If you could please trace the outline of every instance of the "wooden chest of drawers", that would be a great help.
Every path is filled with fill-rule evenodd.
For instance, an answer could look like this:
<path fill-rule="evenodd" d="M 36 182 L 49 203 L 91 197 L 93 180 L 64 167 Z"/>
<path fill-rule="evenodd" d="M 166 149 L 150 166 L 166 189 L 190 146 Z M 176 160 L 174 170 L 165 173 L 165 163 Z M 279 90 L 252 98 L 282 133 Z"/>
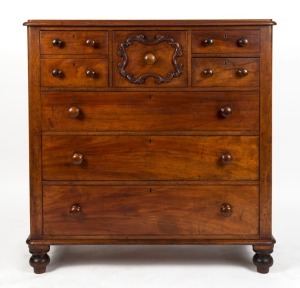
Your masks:
<path fill-rule="evenodd" d="M 259 273 L 267 273 L 273 262 L 271 254 L 275 242 L 271 230 L 271 111 L 272 27 L 275 23 L 270 20 L 174 21 L 68 21 L 33 20 L 25 23 L 28 28 L 29 72 L 30 175 L 31 231 L 27 242 L 32 255 L 30 263 L 36 273 L 44 273 L 50 260 L 47 254 L 51 245 L 94 244 L 225 244 L 252 245 L 255 252 L 253 259 Z"/>

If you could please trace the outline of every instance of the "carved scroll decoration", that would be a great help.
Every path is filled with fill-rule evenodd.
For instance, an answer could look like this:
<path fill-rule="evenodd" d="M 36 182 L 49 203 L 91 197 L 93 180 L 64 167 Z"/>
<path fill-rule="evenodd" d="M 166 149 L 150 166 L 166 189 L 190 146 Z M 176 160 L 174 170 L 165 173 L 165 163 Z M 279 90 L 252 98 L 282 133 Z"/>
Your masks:
<path fill-rule="evenodd" d="M 182 70 L 182 64 L 178 63 L 176 58 L 182 55 L 182 48 L 179 43 L 175 42 L 174 39 L 169 36 L 161 35 L 157 35 L 153 38 L 147 37 L 144 35 L 133 35 L 128 37 L 126 41 L 119 46 L 118 53 L 119 56 L 123 57 L 123 61 L 118 64 L 120 74 L 124 77 L 130 82 L 134 84 L 143 84 L 146 78 L 150 77 L 154 78 L 157 84 L 168 82 L 175 78 L 180 77 Z M 175 70 L 166 74 L 165 76 L 154 73 L 147 73 L 137 77 L 127 72 L 125 69 L 128 62 L 128 56 L 126 52 L 126 48 L 133 44 L 135 40 L 146 45 L 154 45 L 165 41 L 174 48 L 174 53 L 172 57 L 172 63 Z"/>

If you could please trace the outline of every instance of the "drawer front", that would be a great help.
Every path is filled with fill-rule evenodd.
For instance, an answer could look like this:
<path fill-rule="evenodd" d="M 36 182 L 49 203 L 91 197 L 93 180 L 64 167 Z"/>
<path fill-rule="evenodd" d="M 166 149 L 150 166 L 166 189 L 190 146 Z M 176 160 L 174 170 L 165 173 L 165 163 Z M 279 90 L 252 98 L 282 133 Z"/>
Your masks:
<path fill-rule="evenodd" d="M 105 31 L 40 31 L 40 50 L 42 55 L 45 54 L 63 54 L 74 55 L 78 54 L 93 55 L 106 55 L 108 51 L 108 33 Z"/>
<path fill-rule="evenodd" d="M 65 235 L 69 236 L 102 235 L 133 235 L 170 236 L 175 235 L 179 236 L 230 235 L 238 237 L 242 235 L 258 235 L 258 209 L 259 205 L 258 192 L 258 186 L 155 186 L 151 187 L 141 186 L 43 186 L 43 223 L 44 235 Z"/>
<path fill-rule="evenodd" d="M 186 31 L 162 31 L 131 31 L 130 32 L 118 31 L 114 32 L 113 49 L 113 85 L 117 87 L 130 87 L 134 88 L 147 87 L 187 87 L 187 40 Z"/>
<path fill-rule="evenodd" d="M 196 31 L 192 32 L 192 53 L 218 54 L 243 53 L 258 53 L 260 50 L 260 30 L 228 30 L 224 29 L 220 30 L 208 29 L 206 30 Z"/>
<path fill-rule="evenodd" d="M 254 136 L 42 136 L 43 180 L 258 180 L 259 174 L 258 168 L 259 148 L 259 138 Z"/>
<path fill-rule="evenodd" d="M 201 131 L 244 131 L 249 130 L 253 131 L 259 129 L 259 96 L 257 92 L 199 92 L 195 93 L 187 92 L 142 93 L 138 92 L 107 92 L 103 93 L 87 92 L 57 92 L 49 93 L 42 93 L 43 115 L 43 131 L 50 131 Z"/>
<path fill-rule="evenodd" d="M 108 85 L 108 64 L 106 59 L 41 59 L 41 86 L 48 87 L 104 87 Z"/>
<path fill-rule="evenodd" d="M 259 87 L 259 58 L 193 58 L 192 63 L 192 86 L 205 87 L 225 87 Z"/>

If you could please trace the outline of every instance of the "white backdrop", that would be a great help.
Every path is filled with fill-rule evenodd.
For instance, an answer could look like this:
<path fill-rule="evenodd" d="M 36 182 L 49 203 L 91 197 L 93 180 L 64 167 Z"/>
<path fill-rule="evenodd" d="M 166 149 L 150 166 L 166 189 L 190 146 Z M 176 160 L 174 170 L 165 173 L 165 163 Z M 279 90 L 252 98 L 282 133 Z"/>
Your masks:
<path fill-rule="evenodd" d="M 0 155 L 0 225 L 1 232 L 0 243 L 0 287 L 7 288 L 15 287 L 32 288 L 40 286 L 49 287 L 122 287 L 229 287 L 267 286 L 278 287 L 300 287 L 300 249 L 299 208 L 300 194 L 299 188 L 300 140 L 299 134 L 300 112 L 299 76 L 300 58 L 300 45 L 298 11 L 293 0 L 278 1 L 270 0 L 235 1 L 231 0 L 199 1 L 194 0 L 174 1 L 151 0 L 103 1 L 54 0 L 50 1 L 20 0 L 2 1 L 0 13 Z M 162 247 L 61 247 L 53 248 L 50 254 L 52 261 L 46 274 L 34 275 L 28 264 L 29 255 L 25 240 L 29 233 L 28 153 L 27 98 L 27 51 L 26 28 L 21 25 L 28 19 L 230 19 L 273 18 L 279 25 L 274 27 L 273 61 L 273 220 L 273 231 L 277 241 L 273 255 L 275 263 L 268 275 L 257 274 L 251 260 L 253 254 L 250 247 L 190 247 L 186 246 Z"/>

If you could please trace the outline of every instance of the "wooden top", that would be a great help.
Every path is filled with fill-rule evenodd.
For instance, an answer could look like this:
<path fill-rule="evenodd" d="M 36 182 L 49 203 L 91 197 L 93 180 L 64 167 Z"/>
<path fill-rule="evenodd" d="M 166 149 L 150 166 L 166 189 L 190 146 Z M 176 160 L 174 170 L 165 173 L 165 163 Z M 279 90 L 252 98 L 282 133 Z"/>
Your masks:
<path fill-rule="evenodd" d="M 272 19 L 253 19 L 249 20 L 249 19 L 240 20 L 235 20 L 29 20 L 22 25 L 27 26 L 63 26 L 67 27 L 84 26 L 95 26 L 93 27 L 101 26 L 101 27 L 105 26 L 109 27 L 110 26 L 166 26 L 250 26 L 248 25 L 255 26 L 276 25 L 276 22 L 272 21 Z"/>

